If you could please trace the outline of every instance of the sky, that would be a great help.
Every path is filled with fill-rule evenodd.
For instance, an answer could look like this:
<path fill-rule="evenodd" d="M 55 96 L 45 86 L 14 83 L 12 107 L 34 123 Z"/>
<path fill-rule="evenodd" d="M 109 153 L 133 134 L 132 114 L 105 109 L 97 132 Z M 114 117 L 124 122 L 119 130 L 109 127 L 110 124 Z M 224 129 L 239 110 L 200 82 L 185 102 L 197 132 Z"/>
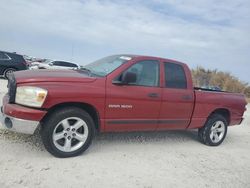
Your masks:
<path fill-rule="evenodd" d="M 72 61 L 83 65 L 105 56 L 122 53 L 155 56 L 173 59 L 186 63 L 192 68 L 199 66 L 207 68 L 230 72 L 241 80 L 250 83 L 250 0 L 142 0 L 41 0 L 0 0 L 0 50 L 12 51 L 36 57 Z"/>

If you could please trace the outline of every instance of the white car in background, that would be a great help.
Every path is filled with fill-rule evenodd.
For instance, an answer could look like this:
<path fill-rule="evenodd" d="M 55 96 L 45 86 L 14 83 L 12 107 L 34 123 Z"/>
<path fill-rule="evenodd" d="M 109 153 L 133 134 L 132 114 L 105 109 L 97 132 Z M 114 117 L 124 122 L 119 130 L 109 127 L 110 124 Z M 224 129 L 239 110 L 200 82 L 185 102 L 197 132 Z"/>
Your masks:
<path fill-rule="evenodd" d="M 78 64 L 64 61 L 50 60 L 48 60 L 42 63 L 35 62 L 31 65 L 30 69 L 80 69 L 80 66 Z"/>

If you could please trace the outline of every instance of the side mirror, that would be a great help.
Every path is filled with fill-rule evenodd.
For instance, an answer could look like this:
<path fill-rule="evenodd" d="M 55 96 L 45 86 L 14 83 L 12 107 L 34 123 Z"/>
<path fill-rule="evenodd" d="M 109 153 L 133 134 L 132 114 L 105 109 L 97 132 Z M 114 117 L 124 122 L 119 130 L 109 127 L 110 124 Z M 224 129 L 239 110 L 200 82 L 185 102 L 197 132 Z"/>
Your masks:
<path fill-rule="evenodd" d="M 50 66 L 53 66 L 53 63 L 49 63 Z"/>
<path fill-rule="evenodd" d="M 131 83 L 135 83 L 137 79 L 137 77 L 136 73 L 130 72 L 126 72 L 122 77 L 122 83 L 127 84 Z"/>
<path fill-rule="evenodd" d="M 114 80 L 112 83 L 114 84 L 121 85 L 126 85 L 130 83 L 135 83 L 137 81 L 137 77 L 136 73 L 131 72 L 127 72 L 123 74 L 121 80 L 121 81 Z"/>

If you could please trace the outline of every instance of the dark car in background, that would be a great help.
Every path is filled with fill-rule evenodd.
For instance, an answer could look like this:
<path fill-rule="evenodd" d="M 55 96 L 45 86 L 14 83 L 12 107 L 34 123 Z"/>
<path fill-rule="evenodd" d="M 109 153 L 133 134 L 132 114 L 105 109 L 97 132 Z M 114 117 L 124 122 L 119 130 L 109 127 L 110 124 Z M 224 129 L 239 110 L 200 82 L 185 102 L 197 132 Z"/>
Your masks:
<path fill-rule="evenodd" d="M 2 51 L 0 51 L 0 76 L 2 76 L 6 78 L 8 78 L 11 73 L 15 71 L 23 70 L 27 70 L 28 69 L 28 65 L 22 55 L 19 55 L 19 54 Z"/>

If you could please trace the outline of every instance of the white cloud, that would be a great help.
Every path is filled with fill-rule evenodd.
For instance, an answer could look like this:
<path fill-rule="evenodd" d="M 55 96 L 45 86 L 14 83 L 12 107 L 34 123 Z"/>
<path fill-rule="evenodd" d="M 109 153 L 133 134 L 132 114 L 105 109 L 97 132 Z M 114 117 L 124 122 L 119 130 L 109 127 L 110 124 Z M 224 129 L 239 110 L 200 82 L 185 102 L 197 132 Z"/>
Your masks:
<path fill-rule="evenodd" d="M 246 67 L 250 68 L 249 60 L 250 40 L 249 34 L 250 32 L 249 20 L 250 12 L 250 2 L 243 0 L 238 1 L 228 0 L 217 1 L 213 0 L 182 0 L 178 1 L 170 0 L 134 1 L 96 0 L 91 1 L 77 0 L 71 1 L 63 0 L 59 1 L 53 0 L 34 1 L 30 0 L 2 0 L 0 4 L 9 6 L 0 6 L 0 21 L 1 25 L 0 36 L 0 48 L 7 48 L 11 50 L 24 52 L 33 55 L 38 55 L 49 56 L 53 58 L 69 58 L 70 51 L 66 54 L 64 52 L 71 49 L 71 44 L 77 43 L 74 48 L 74 60 L 77 61 L 83 59 L 91 60 L 97 58 L 101 55 L 108 55 L 108 53 L 130 53 L 154 55 L 173 58 L 184 61 L 193 66 L 198 65 L 230 71 L 242 79 L 250 82 L 246 72 Z M 10 38 L 19 38 L 15 41 L 10 41 Z M 20 44 L 20 40 L 25 42 L 25 44 Z M 45 40 L 47 44 L 43 44 Z M 56 48 L 53 46 L 57 44 Z"/>

